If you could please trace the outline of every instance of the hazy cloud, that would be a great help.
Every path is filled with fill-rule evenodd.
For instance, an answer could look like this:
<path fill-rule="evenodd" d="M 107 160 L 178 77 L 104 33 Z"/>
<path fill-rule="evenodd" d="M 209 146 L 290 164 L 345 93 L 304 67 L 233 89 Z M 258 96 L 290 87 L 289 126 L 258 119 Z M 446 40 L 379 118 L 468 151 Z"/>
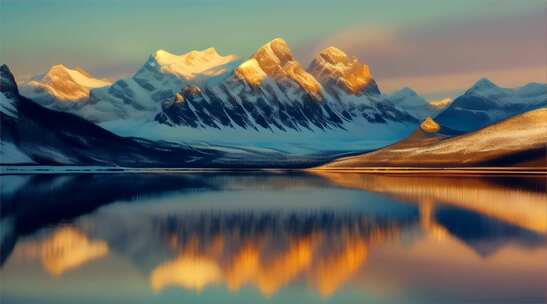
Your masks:
<path fill-rule="evenodd" d="M 381 87 L 391 90 L 396 89 L 395 85 L 402 85 L 401 80 L 407 81 L 406 85 L 412 87 L 417 84 L 421 86 L 419 90 L 426 94 L 456 91 L 463 88 L 457 86 L 476 81 L 481 73 L 498 81 L 510 86 L 532 81 L 546 82 L 545 67 L 547 63 L 547 33 L 546 12 L 542 11 L 522 16 L 515 15 L 509 16 L 484 17 L 479 19 L 440 20 L 408 28 L 387 29 L 369 25 L 361 25 L 339 32 L 324 39 L 300 45 L 294 50 L 303 61 L 307 62 L 322 48 L 334 45 L 369 64 L 374 76 L 379 80 Z M 445 81 L 458 80 L 452 84 Z"/>

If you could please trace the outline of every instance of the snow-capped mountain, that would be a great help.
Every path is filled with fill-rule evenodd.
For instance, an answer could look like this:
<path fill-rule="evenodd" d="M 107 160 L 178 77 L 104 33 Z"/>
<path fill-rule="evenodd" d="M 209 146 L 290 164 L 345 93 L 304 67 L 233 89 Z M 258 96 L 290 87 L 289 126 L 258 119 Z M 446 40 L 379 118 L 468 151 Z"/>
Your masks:
<path fill-rule="evenodd" d="M 101 122 L 119 119 L 146 119 L 153 118 L 161 109 L 162 102 L 174 98 L 176 93 L 182 88 L 192 84 L 197 84 L 232 69 L 236 59 L 235 55 L 222 56 L 213 48 L 209 48 L 202 51 L 193 51 L 180 55 L 174 55 L 163 50 L 159 50 L 152 54 L 147 61 L 132 77 L 116 81 L 113 85 L 91 91 L 89 104 L 82 108 L 78 114 L 87 119 L 97 122 Z"/>
<path fill-rule="evenodd" d="M 461 96 L 455 99 L 451 105 L 434 118 L 441 124 L 451 128 L 463 131 L 473 131 L 489 125 L 509 117 L 529 111 L 538 108 L 547 107 L 547 84 L 531 83 L 519 88 L 512 89 L 499 87 L 487 79 L 481 79 Z"/>
<path fill-rule="evenodd" d="M 370 153 L 339 159 L 322 167 L 328 169 L 336 169 L 377 166 L 424 167 L 470 166 L 485 165 L 508 165 L 545 167 L 547 159 L 547 107 L 520 114 L 476 131 L 457 136 L 452 136 L 451 132 L 446 132 L 447 128 L 428 118 L 413 135 L 398 143 Z"/>
<path fill-rule="evenodd" d="M 95 78 L 86 71 L 80 68 L 71 69 L 61 64 L 52 67 L 44 74 L 35 77 L 21 86 L 21 94 L 36 101 L 45 106 L 61 109 L 65 109 L 69 110 L 75 107 L 82 106 L 77 103 L 88 101 L 90 90 L 93 89 L 107 86 L 111 84 L 109 81 Z"/>
<path fill-rule="evenodd" d="M 439 105 L 430 103 L 424 98 L 420 96 L 413 90 L 410 88 L 406 87 L 388 95 L 388 99 L 394 104 L 420 120 L 422 120 L 430 116 L 435 116 L 443 110 L 446 105 L 441 104 Z"/>
<path fill-rule="evenodd" d="M 284 148 L 290 146 L 304 146 L 317 148 L 321 145 L 333 147 L 333 138 L 346 147 L 358 141 L 362 148 L 373 148 L 393 142 L 407 135 L 419 123 L 416 118 L 393 104 L 387 96 L 381 95 L 367 67 L 355 59 L 351 60 L 340 50 L 331 47 L 320 53 L 307 71 L 298 63 L 284 40 L 277 38 L 263 45 L 247 60 L 237 66 L 231 71 L 202 83 L 185 87 L 170 100 L 162 104 L 162 111 L 154 118 L 157 122 L 174 128 L 169 132 L 165 130 L 148 136 L 167 136 L 171 140 L 182 139 L 189 141 L 202 140 L 236 145 L 250 143 L 261 146 L 261 142 L 276 147 L 275 141 L 283 142 Z M 141 135 L 148 134 L 153 126 L 127 128 L 120 124 L 103 124 L 109 129 L 129 136 L 137 129 Z"/>
<path fill-rule="evenodd" d="M 221 82 L 208 83 L 201 87 L 195 86 L 187 87 L 170 102 L 164 104 L 163 111 L 156 118 L 160 123 L 205 128 L 220 128 L 224 127 L 239 128 L 264 129 L 272 131 L 327 129 L 344 129 L 345 123 L 355 120 L 363 120 L 369 123 L 404 122 L 415 122 L 415 118 L 395 107 L 387 100 L 381 97 L 369 73 L 366 75 L 373 95 L 361 95 L 367 86 L 365 82 L 359 82 L 359 76 L 333 74 L 327 68 L 324 73 L 319 74 L 332 91 L 337 93 L 336 97 L 331 96 L 318 80 L 311 74 L 304 70 L 294 58 L 285 41 L 276 39 L 260 47 L 252 57 L 237 67 L 231 75 Z M 343 98 L 337 89 L 346 88 L 353 98 Z M 352 79 L 356 83 L 351 85 L 345 79 Z M 330 49 L 321 53 L 321 59 Z M 312 63 L 312 67 L 317 67 L 319 63 Z M 340 83 L 331 79 L 343 79 Z"/>
<path fill-rule="evenodd" d="M 344 93 L 352 95 L 372 94 L 379 95 L 380 91 L 375 81 L 372 77 L 369 67 L 365 64 L 361 64 L 357 58 L 349 58 L 344 52 L 337 48 L 333 47 L 328 47 L 320 52 L 313 60 L 309 66 L 308 70 L 323 86 L 331 95 L 338 96 Z"/>

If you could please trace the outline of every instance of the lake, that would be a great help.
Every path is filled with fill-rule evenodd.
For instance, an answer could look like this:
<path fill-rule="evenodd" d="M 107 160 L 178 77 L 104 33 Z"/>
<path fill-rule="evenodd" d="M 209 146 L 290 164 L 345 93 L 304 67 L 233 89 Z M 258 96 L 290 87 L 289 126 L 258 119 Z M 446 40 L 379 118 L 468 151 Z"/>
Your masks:
<path fill-rule="evenodd" d="M 547 197 L 545 177 L 418 176 L 341 173 L 270 172 L 179 173 L 163 172 L 144 174 L 50 174 L 1 176 L 0 267 L 0 303 L 346 303 L 545 303 L 547 275 Z"/>

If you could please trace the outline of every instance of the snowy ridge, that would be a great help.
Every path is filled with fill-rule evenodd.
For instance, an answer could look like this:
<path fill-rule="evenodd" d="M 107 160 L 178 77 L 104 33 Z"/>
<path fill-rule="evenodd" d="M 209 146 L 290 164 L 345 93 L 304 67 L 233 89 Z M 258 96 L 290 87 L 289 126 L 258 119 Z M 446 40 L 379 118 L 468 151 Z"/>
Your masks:
<path fill-rule="evenodd" d="M 159 50 L 154 53 L 147 64 L 153 66 L 158 65 L 161 72 L 175 75 L 181 79 L 191 80 L 200 75 L 214 76 L 218 75 L 218 71 L 212 70 L 213 68 L 227 64 L 237 59 L 235 55 L 222 56 L 213 48 L 209 48 L 202 51 L 193 51 L 180 55 L 175 55 L 163 50 Z"/>
<path fill-rule="evenodd" d="M 173 98 L 182 87 L 219 75 L 233 69 L 236 56 L 232 55 L 224 56 L 219 55 L 215 49 L 211 48 L 201 51 L 193 51 L 180 55 L 175 55 L 160 49 L 150 56 L 145 64 L 131 77 L 116 81 L 111 85 L 89 90 L 89 102 L 61 109 L 78 115 L 91 121 L 98 122 L 120 119 L 136 118 L 145 120 L 153 118 L 156 113 L 161 110 L 161 102 Z M 54 105 L 43 104 L 54 109 Z"/>

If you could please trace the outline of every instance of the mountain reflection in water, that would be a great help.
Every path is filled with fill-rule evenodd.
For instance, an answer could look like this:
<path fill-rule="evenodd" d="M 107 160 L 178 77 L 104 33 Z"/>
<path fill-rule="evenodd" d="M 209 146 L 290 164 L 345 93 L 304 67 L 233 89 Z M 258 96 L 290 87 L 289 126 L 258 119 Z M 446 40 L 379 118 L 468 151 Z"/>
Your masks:
<path fill-rule="evenodd" d="M 354 174 L 287 174 L 275 173 L 167 174 L 111 174 L 3 176 L 1 192 L 2 258 L 0 295 L 2 299 L 30 302 L 70 302 L 74 294 L 70 291 L 78 284 L 87 284 L 80 295 L 91 302 L 151 302 L 170 303 L 182 300 L 210 302 L 229 300 L 237 302 L 285 301 L 324 302 L 440 302 L 480 300 L 484 302 L 541 302 L 545 300 L 543 284 L 547 278 L 547 197 L 544 178 L 484 177 L 416 177 Z"/>

